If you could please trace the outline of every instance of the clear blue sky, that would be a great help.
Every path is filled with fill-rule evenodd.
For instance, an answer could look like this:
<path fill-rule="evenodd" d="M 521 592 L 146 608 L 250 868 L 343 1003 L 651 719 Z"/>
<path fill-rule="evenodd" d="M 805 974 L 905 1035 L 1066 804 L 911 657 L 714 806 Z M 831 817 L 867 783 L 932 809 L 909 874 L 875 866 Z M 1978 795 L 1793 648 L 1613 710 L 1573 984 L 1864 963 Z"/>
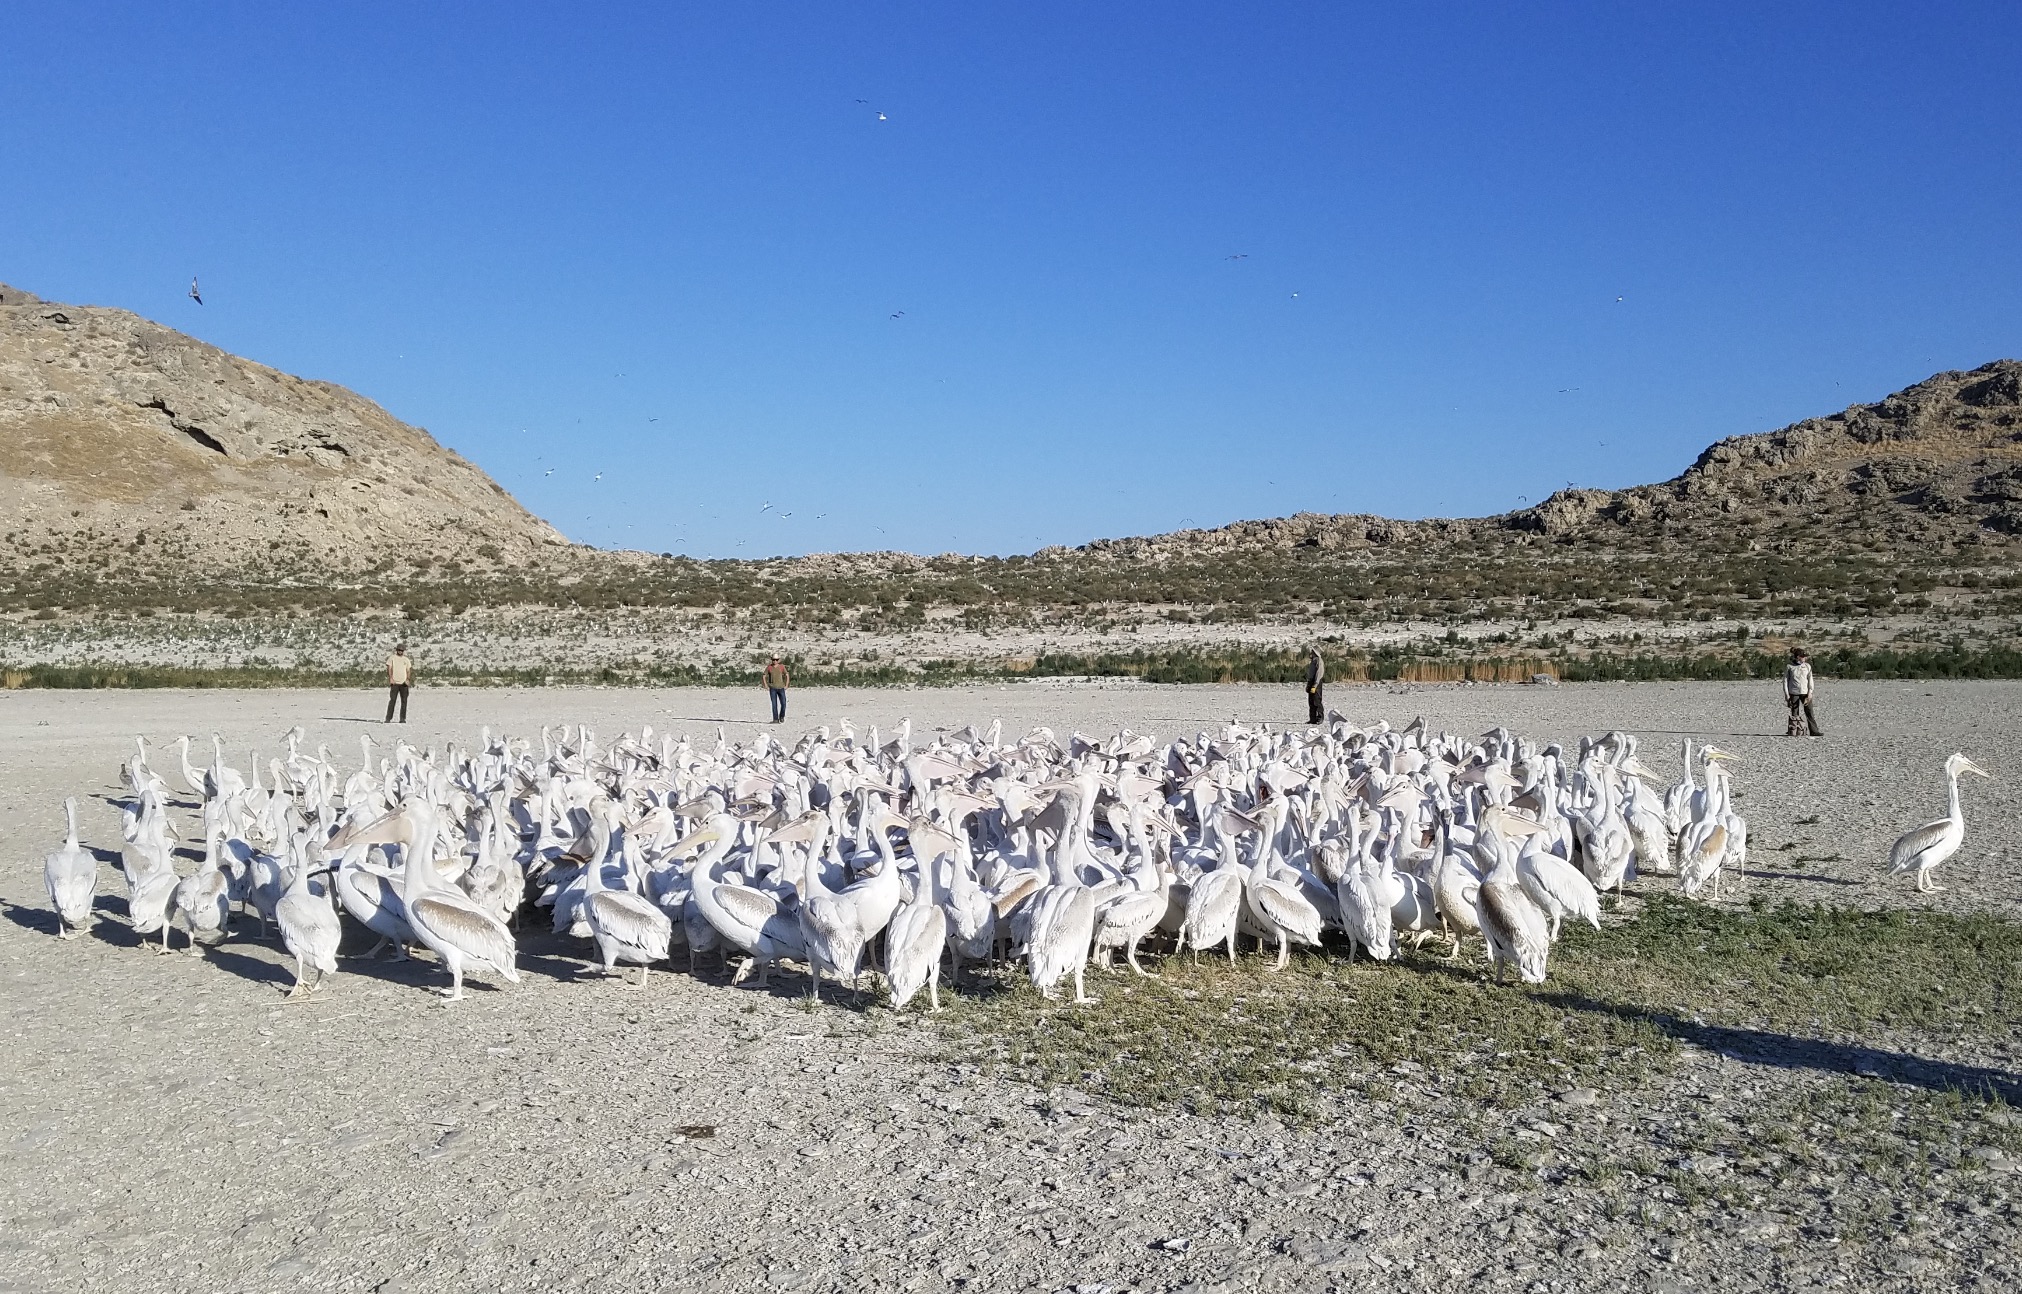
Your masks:
<path fill-rule="evenodd" d="M 280 368 L 349 385 L 466 454 L 574 539 L 730 557 L 865 548 L 1001 552 L 1315 509 L 1413 516 L 1500 512 L 1570 483 L 1619 486 L 1673 476 L 1708 442 L 1873 399 L 1929 374 L 2022 353 L 2022 11 L 2009 4 L 1511 5 L 818 3 L 738 5 L 9 4 L 0 43 L 0 279 L 54 299 L 123 306 Z"/>

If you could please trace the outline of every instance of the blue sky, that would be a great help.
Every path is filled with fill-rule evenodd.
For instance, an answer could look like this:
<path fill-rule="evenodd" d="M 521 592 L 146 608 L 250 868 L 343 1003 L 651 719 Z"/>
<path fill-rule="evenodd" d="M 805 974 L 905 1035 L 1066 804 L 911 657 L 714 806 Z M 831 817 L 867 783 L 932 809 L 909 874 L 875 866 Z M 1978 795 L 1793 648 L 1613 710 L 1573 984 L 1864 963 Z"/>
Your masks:
<path fill-rule="evenodd" d="M 1674 476 L 1706 443 L 1873 399 L 1932 373 L 2022 352 L 2022 15 L 2014 5 L 1397 5 L 826 3 L 750 5 L 12 5 L 0 42 L 0 279 L 53 299 L 123 306 L 279 368 L 351 386 L 470 457 L 573 539 L 718 557 L 861 549 L 1003 552 L 1306 510 L 1461 516 L 1503 511 L 1568 484 L 1622 486 Z"/>

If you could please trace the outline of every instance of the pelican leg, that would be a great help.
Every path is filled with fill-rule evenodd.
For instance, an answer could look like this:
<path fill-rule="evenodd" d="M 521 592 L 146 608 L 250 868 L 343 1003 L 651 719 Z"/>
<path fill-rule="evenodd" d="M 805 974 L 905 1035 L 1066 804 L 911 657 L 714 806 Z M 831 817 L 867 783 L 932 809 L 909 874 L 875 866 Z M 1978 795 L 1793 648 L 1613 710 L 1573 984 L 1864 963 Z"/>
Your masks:
<path fill-rule="evenodd" d="M 938 961 L 929 971 L 928 985 L 931 1005 L 930 1012 L 937 1013 L 943 1009 L 939 1001 L 938 992 L 939 968 Z"/>
<path fill-rule="evenodd" d="M 1226 946 L 1229 962 L 1232 968 L 1236 965 L 1236 933 L 1232 930 L 1226 941 Z"/>
<path fill-rule="evenodd" d="M 299 955 L 296 959 L 296 980 L 285 996 L 290 999 L 299 999 L 305 996 L 309 990 L 305 981 L 305 962 Z"/>
<path fill-rule="evenodd" d="M 647 985 L 647 981 L 650 970 L 650 965 L 642 961 L 640 979 L 636 987 L 642 991 L 646 989 Z"/>
<path fill-rule="evenodd" d="M 1278 941 L 1278 953 L 1275 963 L 1272 968 L 1273 972 L 1282 971 L 1288 963 L 1289 951 L 1289 943 L 1288 936 L 1280 929 Z"/>
<path fill-rule="evenodd" d="M 368 959 L 376 959 L 388 943 L 392 941 L 390 936 L 382 936 L 373 947 L 362 953 L 344 954 L 347 956 Z"/>
<path fill-rule="evenodd" d="M 1074 973 L 1075 991 L 1074 1004 L 1095 1004 L 1100 1000 L 1088 996 L 1085 991 L 1084 976 L 1085 964 L 1077 963 Z"/>
<path fill-rule="evenodd" d="M 1126 948 L 1126 959 L 1131 969 L 1139 975 L 1146 977 L 1156 977 L 1144 969 L 1139 962 L 1137 952 L 1137 940 L 1133 940 Z"/>

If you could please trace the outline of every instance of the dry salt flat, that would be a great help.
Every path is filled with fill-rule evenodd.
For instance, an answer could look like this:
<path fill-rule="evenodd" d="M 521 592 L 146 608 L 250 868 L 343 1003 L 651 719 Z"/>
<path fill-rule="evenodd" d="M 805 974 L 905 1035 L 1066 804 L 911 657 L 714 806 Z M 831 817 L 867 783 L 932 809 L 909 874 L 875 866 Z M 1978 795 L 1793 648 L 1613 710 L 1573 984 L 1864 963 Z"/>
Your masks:
<path fill-rule="evenodd" d="M 61 797 L 80 795 L 86 844 L 117 845 L 117 767 L 138 732 L 156 746 L 218 732 L 240 768 L 297 722 L 349 763 L 362 735 L 385 741 L 374 692 L 0 692 L 0 1032 L 0 1289 L 830 1289 L 993 1290 L 2017 1288 L 2011 1161 L 1971 1148 L 1909 1197 L 1850 1152 L 1822 1172 L 1744 1177 L 1738 1152 L 1679 1152 L 1674 1134 L 1806 1089 L 1836 1101 L 1853 1052 L 1819 1044 L 1778 1058 L 1688 1038 L 1668 1072 L 1628 1092 L 1540 1087 L 1534 1104 L 1491 1117 L 1534 1156 L 1520 1169 L 1495 1160 L 1434 1078 L 1402 1065 L 1382 1097 L 1339 1093 L 1308 1123 L 1128 1107 L 979 1070 L 921 1018 L 728 987 L 721 975 L 656 974 L 643 995 L 584 974 L 583 949 L 534 933 L 522 939 L 523 984 L 436 1008 L 431 964 L 347 964 L 311 1005 L 282 1005 L 288 959 L 245 927 L 207 960 L 137 952 L 110 864 L 90 938 L 55 940 L 39 860 L 61 838 Z M 1751 833 L 1750 874 L 1728 896 L 2018 915 L 2018 806 L 2022 790 L 2022 684 L 1826 682 L 1820 694 L 1825 741 L 1785 740 L 1774 686 L 1714 684 L 1334 689 L 1329 701 L 1349 717 L 1478 733 L 1499 724 L 1547 739 L 1622 729 L 1643 735 L 1646 761 L 1669 775 L 1685 736 L 1730 748 Z M 978 726 L 1184 735 L 1228 721 L 1296 720 L 1304 706 L 1297 689 L 1052 683 L 922 690 L 796 691 L 789 734 L 820 724 Z M 744 737 L 764 726 L 760 690 L 423 690 L 403 737 L 421 745 L 569 723 Z M 1892 836 L 1943 811 L 1941 761 L 1962 749 L 1995 775 L 1967 785 L 1968 843 L 1931 897 L 1880 871 Z M 1707 1193 L 1553 1176 L 1552 1154 L 1576 1147 L 1683 1164 Z M 2014 1080 L 2022 1061 L 1998 1041 L 1920 1060 Z"/>

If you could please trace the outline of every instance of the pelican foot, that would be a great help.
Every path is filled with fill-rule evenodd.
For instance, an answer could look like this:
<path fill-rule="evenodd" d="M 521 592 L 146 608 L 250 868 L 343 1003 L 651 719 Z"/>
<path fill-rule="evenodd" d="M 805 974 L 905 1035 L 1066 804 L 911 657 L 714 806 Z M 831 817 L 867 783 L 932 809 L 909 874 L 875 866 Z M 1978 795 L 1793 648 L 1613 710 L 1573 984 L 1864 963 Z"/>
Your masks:
<path fill-rule="evenodd" d="M 1079 995 L 1072 999 L 1072 1004 L 1083 1005 L 1090 1005 L 1099 1004 L 1101 998 L 1089 996 L 1084 993 Z"/>

